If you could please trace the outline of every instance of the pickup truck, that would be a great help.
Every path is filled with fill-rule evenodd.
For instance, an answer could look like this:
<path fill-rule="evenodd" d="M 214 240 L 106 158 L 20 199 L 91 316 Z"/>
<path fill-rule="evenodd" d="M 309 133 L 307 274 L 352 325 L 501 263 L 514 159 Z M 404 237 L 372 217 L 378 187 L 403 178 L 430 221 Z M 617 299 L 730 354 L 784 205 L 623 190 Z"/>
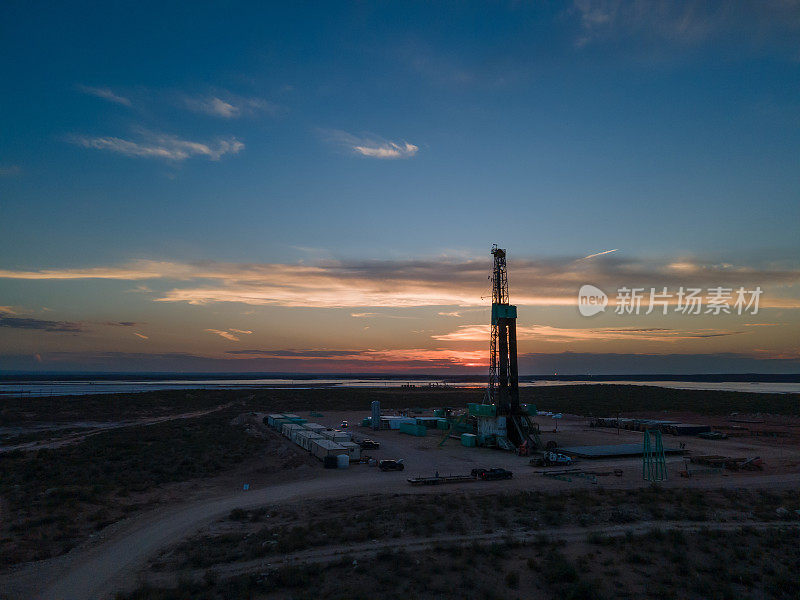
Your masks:
<path fill-rule="evenodd" d="M 471 473 L 474 478 L 484 480 L 494 480 L 511 479 L 513 476 L 513 472 L 501 468 L 483 469 L 479 468 L 477 469 L 472 469 Z"/>
<path fill-rule="evenodd" d="M 551 451 L 545 451 L 541 458 L 537 458 L 531 459 L 530 464 L 536 466 L 555 466 L 553 465 L 567 466 L 573 464 L 573 459 L 566 455 Z"/>
<path fill-rule="evenodd" d="M 378 466 L 381 471 L 403 471 L 404 467 L 403 460 L 401 459 L 394 460 L 392 459 L 379 460 Z"/>

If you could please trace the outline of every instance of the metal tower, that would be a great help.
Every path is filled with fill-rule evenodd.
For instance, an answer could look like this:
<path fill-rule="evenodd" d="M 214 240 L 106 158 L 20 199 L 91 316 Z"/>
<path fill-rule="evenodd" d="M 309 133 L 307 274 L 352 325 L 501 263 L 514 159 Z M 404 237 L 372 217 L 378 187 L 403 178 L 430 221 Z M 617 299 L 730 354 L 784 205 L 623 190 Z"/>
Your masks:
<path fill-rule="evenodd" d="M 652 430 L 646 429 L 644 433 L 643 448 L 643 479 L 652 482 L 662 481 L 667 479 L 667 471 L 662 439 L 660 430 Z M 655 447 L 653 447 L 651 440 L 651 435 L 655 437 Z"/>
<path fill-rule="evenodd" d="M 489 402 L 498 406 L 498 415 L 507 415 L 519 408 L 518 368 L 517 364 L 516 327 L 517 307 L 509 304 L 508 279 L 506 261 L 506 251 L 494 244 L 491 251 L 494 261 L 491 277 L 492 287 L 492 301 L 490 351 L 490 369 L 487 393 Z"/>
<path fill-rule="evenodd" d="M 517 307 L 509 304 L 508 276 L 506 262 L 506 251 L 494 244 L 491 251 L 494 259 L 491 277 L 492 287 L 492 297 L 489 381 L 486 394 L 488 404 L 494 404 L 497 408 L 497 416 L 506 418 L 508 438 L 516 447 L 527 440 L 532 427 L 527 415 L 520 406 L 518 372 L 516 329 Z"/>

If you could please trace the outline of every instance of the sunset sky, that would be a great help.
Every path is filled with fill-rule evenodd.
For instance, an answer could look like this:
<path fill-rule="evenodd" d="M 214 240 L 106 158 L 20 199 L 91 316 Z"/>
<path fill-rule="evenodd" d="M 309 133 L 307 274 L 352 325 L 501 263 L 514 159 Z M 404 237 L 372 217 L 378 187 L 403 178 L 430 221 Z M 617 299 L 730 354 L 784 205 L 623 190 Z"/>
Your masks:
<path fill-rule="evenodd" d="M 585 2 L 375 3 L 73 3 L 7 2 L 0 25 L 0 371 L 183 371 L 483 373 L 488 359 L 490 244 L 508 248 L 511 301 L 519 306 L 520 363 L 523 374 L 762 372 L 800 373 L 800 2 Z M 649 289 L 763 289 L 757 314 L 682 314 L 675 297 L 646 316 Z M 577 292 L 584 283 L 599 287 L 610 296 L 605 312 L 588 318 L 578 313 Z M 616 314 L 618 287 L 646 289 L 641 314 Z"/>

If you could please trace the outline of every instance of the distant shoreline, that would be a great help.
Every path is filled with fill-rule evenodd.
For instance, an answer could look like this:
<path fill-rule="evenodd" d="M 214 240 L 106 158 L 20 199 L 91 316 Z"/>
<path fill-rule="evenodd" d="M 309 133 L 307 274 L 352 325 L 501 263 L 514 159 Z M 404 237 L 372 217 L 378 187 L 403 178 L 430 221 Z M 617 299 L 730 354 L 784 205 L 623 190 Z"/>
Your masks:
<path fill-rule="evenodd" d="M 484 378 L 416 378 L 400 377 L 390 378 L 346 377 L 286 378 L 270 377 L 252 378 L 228 376 L 208 378 L 173 376 L 156 378 L 121 376 L 66 378 L 0 380 L 0 398 L 19 397 L 41 397 L 128 394 L 163 391 L 198 390 L 238 390 L 245 391 L 268 390 L 338 389 L 393 389 L 436 390 L 479 389 L 486 385 Z M 549 387 L 606 385 L 645 386 L 673 389 L 778 394 L 800 394 L 800 376 L 764 377 L 758 380 L 741 376 L 675 376 L 667 377 L 645 376 L 579 378 L 521 377 L 520 388 L 527 389 Z"/>

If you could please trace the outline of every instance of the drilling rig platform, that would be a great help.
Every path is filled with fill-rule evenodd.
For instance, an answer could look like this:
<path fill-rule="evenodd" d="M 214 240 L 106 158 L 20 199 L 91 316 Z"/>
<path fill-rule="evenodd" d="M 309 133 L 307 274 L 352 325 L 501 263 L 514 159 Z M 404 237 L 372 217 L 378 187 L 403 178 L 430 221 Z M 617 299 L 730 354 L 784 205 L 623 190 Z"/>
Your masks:
<path fill-rule="evenodd" d="M 484 404 L 468 404 L 469 419 L 474 421 L 479 445 L 494 446 L 509 450 L 520 450 L 527 453 L 541 446 L 537 425 L 529 418 L 537 413 L 535 407 L 520 404 L 516 330 L 517 306 L 509 304 L 509 293 L 506 251 L 495 244 L 492 248 L 493 266 L 490 277 L 492 290 L 489 379 Z"/>

